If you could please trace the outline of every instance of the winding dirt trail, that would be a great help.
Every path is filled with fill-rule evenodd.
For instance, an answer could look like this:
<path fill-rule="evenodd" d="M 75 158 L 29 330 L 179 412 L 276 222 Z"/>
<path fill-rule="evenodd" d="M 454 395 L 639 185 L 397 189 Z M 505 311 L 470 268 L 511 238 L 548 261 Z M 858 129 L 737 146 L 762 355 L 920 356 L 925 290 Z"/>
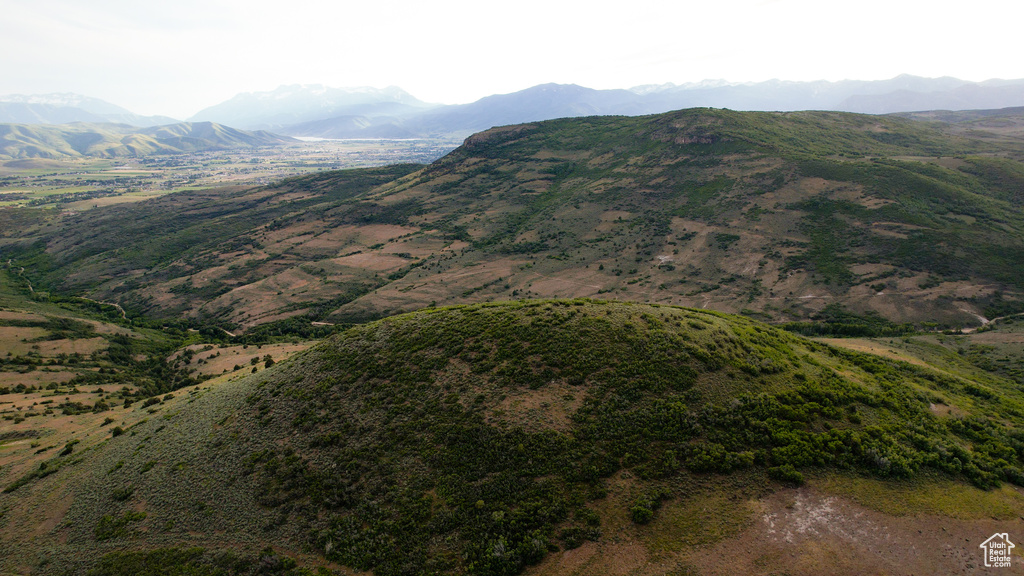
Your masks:
<path fill-rule="evenodd" d="M 103 305 L 108 305 L 113 307 L 119 312 L 122 319 L 127 321 L 128 319 L 125 311 L 119 304 L 111 302 L 99 301 L 85 297 L 79 297 L 80 299 L 91 302 Z M 17 273 L 27 284 L 30 292 L 34 294 L 34 288 L 32 285 L 30 280 L 24 275 L 25 267 L 21 267 Z M 13 268 L 11 259 L 8 259 L 7 266 L 9 269 Z"/>
<path fill-rule="evenodd" d="M 104 305 L 108 305 L 113 307 L 118 310 L 123 320 L 128 320 L 125 310 L 119 305 L 111 302 L 99 301 L 92 299 L 84 297 L 79 297 L 80 299 L 99 304 Z"/>
<path fill-rule="evenodd" d="M 1024 316 L 1024 313 L 1020 313 L 997 317 L 992 319 L 988 319 L 980 315 L 961 308 L 960 311 L 973 315 L 980 321 L 982 325 L 981 327 L 964 328 L 960 332 L 967 334 L 975 332 L 980 328 L 1008 318 Z"/>

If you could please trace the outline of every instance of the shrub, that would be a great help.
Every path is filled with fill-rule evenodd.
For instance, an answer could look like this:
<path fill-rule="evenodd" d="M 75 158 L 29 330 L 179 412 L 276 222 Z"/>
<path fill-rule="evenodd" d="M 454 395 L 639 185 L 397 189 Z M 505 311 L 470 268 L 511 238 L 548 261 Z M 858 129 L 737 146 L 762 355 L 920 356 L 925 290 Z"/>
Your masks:
<path fill-rule="evenodd" d="M 127 536 L 129 532 L 127 528 L 130 523 L 140 521 L 146 518 L 146 513 L 140 512 L 130 511 L 121 516 L 106 515 L 101 518 L 94 531 L 96 539 L 100 541 L 115 538 Z"/>
<path fill-rule="evenodd" d="M 802 485 L 804 481 L 803 475 L 790 464 L 785 464 L 775 467 L 770 467 L 768 470 L 769 477 L 787 483 L 798 485 Z"/>
<path fill-rule="evenodd" d="M 634 523 L 641 524 L 647 524 L 653 517 L 654 511 L 651 506 L 650 502 L 646 500 L 638 501 L 630 508 L 631 519 Z"/>

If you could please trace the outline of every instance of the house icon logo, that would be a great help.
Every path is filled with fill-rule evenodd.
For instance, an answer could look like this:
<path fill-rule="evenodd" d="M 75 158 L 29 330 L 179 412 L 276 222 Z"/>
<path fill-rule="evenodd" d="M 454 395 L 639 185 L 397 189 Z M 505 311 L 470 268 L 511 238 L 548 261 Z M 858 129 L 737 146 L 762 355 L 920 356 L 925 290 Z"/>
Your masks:
<path fill-rule="evenodd" d="M 990 567 L 999 568 L 1011 566 L 1011 551 L 1015 546 L 1010 540 L 1007 533 L 996 533 L 979 545 L 984 551 L 984 563 L 985 567 Z"/>

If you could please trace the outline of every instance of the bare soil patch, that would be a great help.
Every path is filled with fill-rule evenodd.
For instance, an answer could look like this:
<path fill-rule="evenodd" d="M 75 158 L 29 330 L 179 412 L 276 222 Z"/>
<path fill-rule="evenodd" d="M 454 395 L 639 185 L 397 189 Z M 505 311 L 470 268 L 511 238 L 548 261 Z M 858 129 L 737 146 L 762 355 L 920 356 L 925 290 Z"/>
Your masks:
<path fill-rule="evenodd" d="M 607 532 L 601 543 L 589 542 L 576 549 L 551 554 L 539 565 L 525 572 L 535 576 L 587 576 L 599 574 L 628 574 L 632 576 L 692 575 L 719 576 L 785 574 L 795 576 L 881 574 L 906 576 L 928 574 L 986 574 L 979 545 L 995 532 L 1021 533 L 1024 529 L 1024 521 L 1019 517 L 1001 520 L 989 518 L 959 519 L 929 514 L 889 515 L 867 508 L 847 498 L 831 494 L 814 487 L 784 489 L 761 499 L 737 504 L 750 511 L 749 524 L 738 534 L 710 544 L 682 545 L 673 551 L 652 549 L 644 540 L 633 535 L 638 528 L 628 526 L 624 532 Z M 639 530 L 657 530 L 664 520 L 657 518 L 650 526 Z M 1019 573 L 1024 559 L 1018 556 L 1013 570 L 1006 573 Z M 710 518 L 717 512 L 712 505 L 704 514 Z"/>
<path fill-rule="evenodd" d="M 548 428 L 561 431 L 568 430 L 571 424 L 571 416 L 582 404 L 584 390 L 561 382 L 555 382 L 535 390 L 516 390 L 499 403 L 492 413 L 495 418 L 534 430 L 538 428 Z"/>
<path fill-rule="evenodd" d="M 408 265 L 411 261 L 407 259 L 396 256 L 374 252 L 368 253 L 362 253 L 331 259 L 331 262 L 344 266 L 375 271 L 383 271 L 395 269 Z"/>
<path fill-rule="evenodd" d="M 41 315 L 25 312 L 5 310 L 0 310 L 0 320 L 11 320 L 34 321 L 45 321 L 46 317 Z"/>

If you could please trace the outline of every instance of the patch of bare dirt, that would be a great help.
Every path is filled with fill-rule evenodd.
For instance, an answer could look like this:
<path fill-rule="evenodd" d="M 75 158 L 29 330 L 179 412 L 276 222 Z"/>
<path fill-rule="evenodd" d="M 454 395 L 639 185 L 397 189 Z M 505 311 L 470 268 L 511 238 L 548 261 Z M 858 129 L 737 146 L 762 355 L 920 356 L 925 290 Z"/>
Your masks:
<path fill-rule="evenodd" d="M 638 541 L 588 543 L 577 549 L 553 554 L 528 574 L 577 576 L 603 574 L 626 574 L 638 576 L 677 574 L 716 576 L 787 574 L 793 576 L 876 574 L 909 576 L 931 574 L 955 575 L 991 573 L 984 566 L 980 544 L 995 532 L 1024 533 L 1024 521 L 958 520 L 923 515 L 919 516 L 893 517 L 864 508 L 840 497 L 824 495 L 810 488 L 782 490 L 757 502 L 758 511 L 755 522 L 739 535 L 710 546 L 688 547 L 677 553 L 653 554 Z M 1020 556 L 1015 556 L 1015 566 L 1001 573 L 1020 574 L 1024 565 Z M 606 539 L 619 540 L 615 535 L 606 535 Z"/>
<path fill-rule="evenodd" d="M 496 419 L 529 427 L 530 429 L 547 428 L 563 431 L 568 430 L 571 424 L 571 415 L 576 412 L 582 403 L 584 392 L 580 387 L 572 386 L 562 382 L 555 382 L 535 390 L 514 390 L 492 410 L 492 416 Z"/>
<path fill-rule="evenodd" d="M 691 554 L 690 561 L 701 574 L 714 575 L 787 573 L 792 575 L 845 574 L 977 574 L 985 571 L 978 545 L 995 532 L 1022 532 L 1024 521 L 999 522 L 992 520 L 965 521 L 925 516 L 892 517 L 859 506 L 839 497 L 823 495 L 809 488 L 780 491 L 763 500 L 759 522 L 736 539 L 722 542 L 704 554 Z M 720 562 L 719 558 L 730 558 L 729 562 Z"/>
<path fill-rule="evenodd" d="M 26 312 L 22 312 L 6 310 L 0 310 L 0 320 L 10 320 L 33 321 L 45 321 L 47 317 L 40 315 Z"/>
<path fill-rule="evenodd" d="M 930 411 L 937 416 L 963 416 L 963 411 L 958 409 L 955 407 L 944 404 L 937 404 L 933 403 L 929 405 Z"/>
<path fill-rule="evenodd" d="M 212 347 L 208 345 L 192 345 L 187 348 L 197 351 L 188 365 L 199 374 L 217 375 L 234 371 L 236 366 L 245 371 L 250 371 L 254 365 L 263 370 L 265 362 L 265 357 L 269 355 L 275 362 L 279 362 L 311 347 L 313 342 L 290 344 L 265 344 L 258 347 L 254 345 L 248 346 L 234 346 Z M 180 357 L 181 353 L 176 351 L 168 360 L 172 361 Z M 251 363 L 256 358 L 256 364 Z"/>
<path fill-rule="evenodd" d="M 339 265 L 375 271 L 383 271 L 395 269 L 408 265 L 411 261 L 407 259 L 392 255 L 371 252 L 372 253 L 360 253 L 333 259 L 330 261 Z"/>

